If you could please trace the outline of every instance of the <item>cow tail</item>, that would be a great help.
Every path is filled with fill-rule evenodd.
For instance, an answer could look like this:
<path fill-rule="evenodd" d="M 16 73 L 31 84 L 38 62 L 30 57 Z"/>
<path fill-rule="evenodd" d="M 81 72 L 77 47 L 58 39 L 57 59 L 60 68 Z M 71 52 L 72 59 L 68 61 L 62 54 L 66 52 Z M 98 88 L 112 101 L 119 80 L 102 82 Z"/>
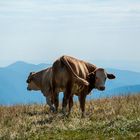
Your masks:
<path fill-rule="evenodd" d="M 86 82 L 86 80 L 79 77 L 73 70 L 71 66 L 67 60 L 66 58 L 65 60 L 65 56 L 63 56 L 59 59 L 65 64 L 63 65 L 67 65 L 66 66 L 70 72 L 72 72 L 73 75 L 76 81 L 77 82 L 81 84 L 87 85 L 88 87 L 89 84 L 87 80 Z"/>

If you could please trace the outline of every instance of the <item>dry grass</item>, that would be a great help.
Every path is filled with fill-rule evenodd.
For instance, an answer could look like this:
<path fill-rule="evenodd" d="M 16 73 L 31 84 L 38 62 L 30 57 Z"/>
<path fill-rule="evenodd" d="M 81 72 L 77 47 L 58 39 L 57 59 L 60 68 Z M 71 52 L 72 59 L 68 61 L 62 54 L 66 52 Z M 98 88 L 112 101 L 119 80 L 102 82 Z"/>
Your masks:
<path fill-rule="evenodd" d="M 72 114 L 68 117 L 64 117 L 61 113 L 55 114 L 50 113 L 47 106 L 43 105 L 20 105 L 9 107 L 0 107 L 0 139 L 10 140 L 11 139 L 33 139 L 48 140 L 53 139 L 57 140 L 74 139 L 79 140 L 84 139 L 91 140 L 108 139 L 112 140 L 121 139 L 140 139 L 140 95 L 135 95 L 133 96 L 120 97 L 116 97 L 109 99 L 103 99 L 92 101 L 86 102 L 86 118 L 81 119 L 79 109 L 79 105 L 75 103 Z"/>

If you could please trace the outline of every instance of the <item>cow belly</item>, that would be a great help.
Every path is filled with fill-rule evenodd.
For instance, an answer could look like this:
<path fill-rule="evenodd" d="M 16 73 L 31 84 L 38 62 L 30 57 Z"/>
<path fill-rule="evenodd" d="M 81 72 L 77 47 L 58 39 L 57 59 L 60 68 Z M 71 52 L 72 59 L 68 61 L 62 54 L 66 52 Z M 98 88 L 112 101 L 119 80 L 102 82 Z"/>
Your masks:
<path fill-rule="evenodd" d="M 82 91 L 83 91 L 83 87 L 80 86 L 76 84 L 74 84 L 72 88 L 72 94 L 79 96 Z"/>

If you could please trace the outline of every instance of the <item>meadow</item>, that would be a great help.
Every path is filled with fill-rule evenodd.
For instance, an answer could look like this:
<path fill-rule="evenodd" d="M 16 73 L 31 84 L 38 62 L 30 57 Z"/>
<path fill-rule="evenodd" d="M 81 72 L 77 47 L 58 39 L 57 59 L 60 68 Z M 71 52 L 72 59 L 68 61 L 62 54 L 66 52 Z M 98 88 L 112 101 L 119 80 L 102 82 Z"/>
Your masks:
<path fill-rule="evenodd" d="M 115 97 L 103 99 L 94 100 L 86 102 L 86 117 L 81 119 L 79 108 L 79 104 L 75 102 L 71 115 L 67 117 L 62 115 L 59 108 L 59 113 L 55 114 L 50 112 L 48 106 L 35 104 L 31 105 L 17 105 L 9 107 L 4 106 L 0 106 L 0 139 L 3 140 L 21 139 L 26 140 L 24 139 L 35 140 L 95 140 L 105 140 L 103 139 L 112 140 L 117 140 L 122 139 L 127 140 L 131 139 L 140 140 L 140 94 L 135 95 Z"/>

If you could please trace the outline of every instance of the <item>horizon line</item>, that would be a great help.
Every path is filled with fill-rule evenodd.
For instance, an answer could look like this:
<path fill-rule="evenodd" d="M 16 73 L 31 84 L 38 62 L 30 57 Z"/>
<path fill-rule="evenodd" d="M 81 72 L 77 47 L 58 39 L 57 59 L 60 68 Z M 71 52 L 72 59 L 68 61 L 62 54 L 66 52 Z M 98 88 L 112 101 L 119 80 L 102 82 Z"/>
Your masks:
<path fill-rule="evenodd" d="M 56 59 L 54 61 L 52 60 L 42 60 L 42 62 L 38 61 L 35 62 L 35 60 L 27 60 L 29 61 L 23 60 L 17 60 L 10 62 L 4 64 L 4 62 L 2 66 L 0 63 L 0 67 L 6 67 L 15 63 L 19 62 L 23 62 L 24 63 L 37 65 L 42 64 L 52 64 Z M 99 61 L 106 62 L 123 62 L 121 63 L 125 62 L 127 63 L 130 62 L 140 62 L 140 60 L 109 60 L 105 59 L 107 60 L 100 59 L 96 59 L 94 60 L 85 60 L 85 61 L 90 63 L 91 62 L 101 62 Z M 85 59 L 80 59 L 82 60 L 83 60 Z M 77 58 L 79 59 L 81 58 Z M 2 62 L 1 60 L 0 62 Z M 44 62 L 45 61 L 47 62 Z"/>
<path fill-rule="evenodd" d="M 4 66 L 0 66 L 0 68 L 5 68 L 10 67 L 10 66 L 15 64 L 18 63 L 22 63 L 32 65 L 36 65 L 36 66 L 40 65 L 44 65 L 42 64 L 47 65 L 52 65 L 53 62 L 48 63 L 42 62 L 43 63 L 38 63 L 28 62 L 30 61 L 26 62 L 28 61 L 19 60 L 18 61 L 14 61 L 14 62 Z M 113 69 L 117 70 L 128 71 L 133 72 L 140 73 L 140 70 L 135 70 L 124 68 L 120 68 L 122 67 L 118 68 L 113 66 L 114 67 L 110 66 L 106 66 L 105 69 Z M 108 60 L 97 60 L 95 61 L 100 61 L 109 62 Z M 113 60 L 111 61 L 110 62 L 111 62 L 115 61 Z M 118 61 L 122 61 L 120 60 L 115 60 Z M 132 59 L 131 63 L 133 61 L 134 62 Z"/>

